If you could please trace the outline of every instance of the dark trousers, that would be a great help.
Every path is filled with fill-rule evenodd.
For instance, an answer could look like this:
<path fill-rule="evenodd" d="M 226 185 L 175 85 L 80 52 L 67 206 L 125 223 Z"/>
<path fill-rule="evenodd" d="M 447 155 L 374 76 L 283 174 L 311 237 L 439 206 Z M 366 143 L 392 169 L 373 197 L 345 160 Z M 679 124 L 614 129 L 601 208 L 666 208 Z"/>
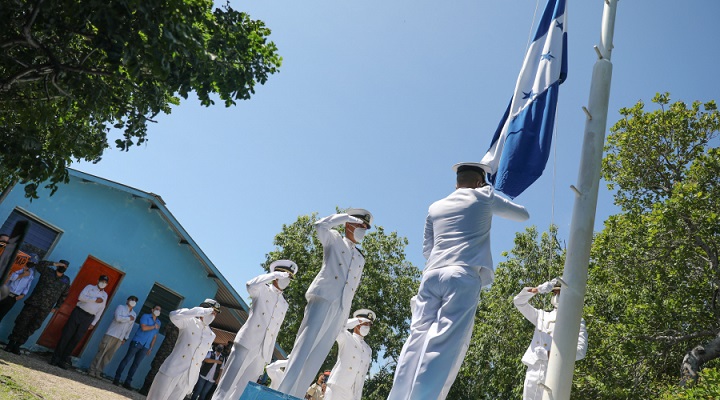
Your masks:
<path fill-rule="evenodd" d="M 84 336 L 88 329 L 94 319 L 94 315 L 87 312 L 76 306 L 72 312 L 62 331 L 61 337 L 53 355 L 52 360 L 58 363 L 69 361 L 69 357 L 74 349 Z"/>
<path fill-rule="evenodd" d="M 43 307 L 38 307 L 26 303 L 20 313 L 16 318 L 13 330 L 9 337 L 9 341 L 14 343 L 18 346 L 23 345 L 34 332 L 41 327 L 45 319 L 51 310 Z"/>
<path fill-rule="evenodd" d="M 145 347 L 140 343 L 136 341 L 132 341 L 125 356 L 121 361 L 116 371 L 114 378 L 115 381 L 119 381 L 123 371 L 130 360 L 133 360 L 125 380 L 124 383 L 130 385 L 135 372 L 147 353 L 148 348 Z"/>
<path fill-rule="evenodd" d="M 15 304 L 16 302 L 16 297 L 14 296 L 8 295 L 7 297 L 0 301 L 0 320 L 1 322 L 4 317 L 11 309 Z"/>
<path fill-rule="evenodd" d="M 214 383 L 207 380 L 202 377 L 199 377 L 197 382 L 194 388 L 192 393 L 191 400 L 204 400 L 212 387 L 213 387 Z"/>

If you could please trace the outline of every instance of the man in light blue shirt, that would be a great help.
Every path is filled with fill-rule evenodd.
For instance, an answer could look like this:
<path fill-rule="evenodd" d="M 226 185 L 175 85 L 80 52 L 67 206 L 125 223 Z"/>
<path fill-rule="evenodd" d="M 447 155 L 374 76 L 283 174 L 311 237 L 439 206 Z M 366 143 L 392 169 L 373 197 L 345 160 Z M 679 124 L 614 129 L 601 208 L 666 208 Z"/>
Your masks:
<path fill-rule="evenodd" d="M 9 290 L 8 296 L 0 301 L 0 322 L 15 304 L 19 300 L 23 299 L 29 290 L 34 278 L 34 266 L 39 261 L 39 257 L 35 254 L 31 254 L 30 258 L 22 268 L 11 275 L 7 283 Z"/>
<path fill-rule="evenodd" d="M 130 346 L 125 356 L 120 363 L 117 369 L 114 377 L 113 384 L 120 385 L 120 379 L 123 371 L 132 358 L 133 360 L 125 380 L 122 385 L 126 389 L 132 390 L 131 382 L 136 371 L 139 365 L 146 355 L 150 354 L 155 343 L 161 324 L 159 318 L 161 311 L 161 305 L 155 305 L 151 313 L 143 314 L 140 319 L 140 326 L 136 331 L 131 341 Z"/>

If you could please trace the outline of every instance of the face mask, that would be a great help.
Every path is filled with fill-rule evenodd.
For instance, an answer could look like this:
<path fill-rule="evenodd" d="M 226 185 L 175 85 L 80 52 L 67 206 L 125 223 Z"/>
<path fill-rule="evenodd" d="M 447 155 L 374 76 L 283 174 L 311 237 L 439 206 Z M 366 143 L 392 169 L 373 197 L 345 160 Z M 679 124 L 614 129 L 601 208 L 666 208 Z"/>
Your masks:
<path fill-rule="evenodd" d="M 107 285 L 107 283 L 103 281 L 102 281 L 98 283 L 98 287 L 101 289 L 105 288 Z"/>
<path fill-rule="evenodd" d="M 283 290 L 288 286 L 290 282 L 290 278 L 281 278 L 277 279 L 277 286 L 282 290 Z"/>
<path fill-rule="evenodd" d="M 364 337 L 365 336 L 367 336 L 370 330 L 370 326 L 366 325 L 364 325 L 359 327 L 359 334 Z"/>
<path fill-rule="evenodd" d="M 358 228 L 360 227 L 356 228 L 355 229 L 353 233 L 353 234 L 356 241 L 359 242 L 364 238 L 366 231 L 366 229 L 364 228 Z"/>
<path fill-rule="evenodd" d="M 128 305 L 131 307 L 135 307 L 136 303 L 136 301 L 130 300 L 129 302 L 128 300 Z"/>
<path fill-rule="evenodd" d="M 160 315 L 161 313 L 161 311 L 159 310 L 154 310 L 153 313 L 156 317 Z"/>
<path fill-rule="evenodd" d="M 203 316 L 203 322 L 204 322 L 206 326 L 209 325 L 214 321 L 215 317 L 215 316 L 211 314 L 209 315 Z"/>
<path fill-rule="evenodd" d="M 559 294 L 555 295 L 553 295 L 551 299 L 551 303 L 554 308 L 557 308 L 559 303 Z"/>
<path fill-rule="evenodd" d="M 64 273 L 66 271 L 67 267 L 63 266 L 57 266 L 56 269 L 56 271 L 60 273 Z"/>

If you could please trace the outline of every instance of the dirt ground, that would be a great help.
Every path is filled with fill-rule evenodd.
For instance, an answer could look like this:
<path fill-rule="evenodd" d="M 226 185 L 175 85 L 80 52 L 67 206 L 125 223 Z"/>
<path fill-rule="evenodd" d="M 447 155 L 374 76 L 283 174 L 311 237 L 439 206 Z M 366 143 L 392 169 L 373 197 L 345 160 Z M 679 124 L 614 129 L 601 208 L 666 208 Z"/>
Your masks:
<path fill-rule="evenodd" d="M 33 354 L 16 355 L 0 349 L 0 399 L 25 400 L 51 400 L 98 399 L 105 400 L 128 399 L 145 399 L 144 395 L 113 385 L 111 380 L 92 378 L 80 371 L 72 368 L 65 370 L 48 364 L 49 355 Z"/>

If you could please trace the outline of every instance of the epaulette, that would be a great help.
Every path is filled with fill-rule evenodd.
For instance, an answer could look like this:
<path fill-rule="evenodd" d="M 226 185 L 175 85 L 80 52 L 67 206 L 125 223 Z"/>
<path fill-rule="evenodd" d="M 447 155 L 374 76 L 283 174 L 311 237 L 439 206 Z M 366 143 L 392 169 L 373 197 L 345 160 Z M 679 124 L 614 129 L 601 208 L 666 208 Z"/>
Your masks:
<path fill-rule="evenodd" d="M 363 257 L 364 258 L 365 256 L 361 249 L 356 246 L 355 248 Z"/>

